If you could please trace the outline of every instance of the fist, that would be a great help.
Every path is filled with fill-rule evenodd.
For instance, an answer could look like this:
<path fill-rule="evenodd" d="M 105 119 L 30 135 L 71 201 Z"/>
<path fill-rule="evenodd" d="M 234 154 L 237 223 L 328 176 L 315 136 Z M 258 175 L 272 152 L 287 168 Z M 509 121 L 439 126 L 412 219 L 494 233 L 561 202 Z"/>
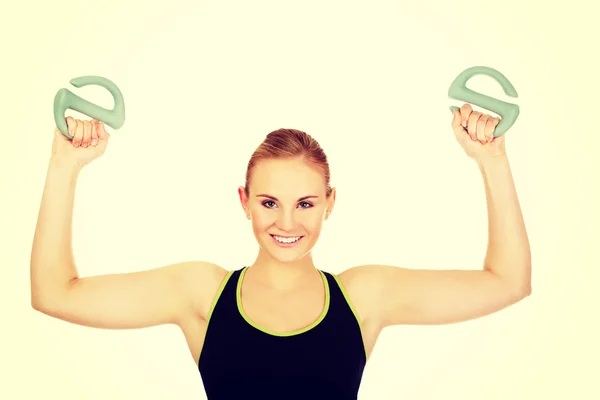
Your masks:
<path fill-rule="evenodd" d="M 96 120 L 86 121 L 74 119 L 68 116 L 66 120 L 69 134 L 74 138 L 69 140 L 56 127 L 52 151 L 52 156 L 75 167 L 81 168 L 100 156 L 104 153 L 110 136 L 106 131 L 103 123 Z"/>
<path fill-rule="evenodd" d="M 456 139 L 468 155 L 478 161 L 486 157 L 496 157 L 504 154 L 505 150 L 504 145 L 504 135 L 494 138 L 494 131 L 500 120 L 490 115 L 475 111 L 472 108 L 469 104 L 465 104 L 458 110 L 454 111 L 452 123 L 451 123 Z"/>

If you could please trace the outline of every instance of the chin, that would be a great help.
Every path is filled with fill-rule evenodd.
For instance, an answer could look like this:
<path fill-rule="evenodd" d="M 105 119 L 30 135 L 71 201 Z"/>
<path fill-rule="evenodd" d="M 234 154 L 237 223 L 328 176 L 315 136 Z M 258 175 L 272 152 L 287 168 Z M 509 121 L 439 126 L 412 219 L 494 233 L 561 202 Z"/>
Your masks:
<path fill-rule="evenodd" d="M 298 261 L 302 259 L 304 255 L 283 255 L 270 253 L 274 260 L 275 259 L 278 263 L 285 264 L 291 264 Z"/>

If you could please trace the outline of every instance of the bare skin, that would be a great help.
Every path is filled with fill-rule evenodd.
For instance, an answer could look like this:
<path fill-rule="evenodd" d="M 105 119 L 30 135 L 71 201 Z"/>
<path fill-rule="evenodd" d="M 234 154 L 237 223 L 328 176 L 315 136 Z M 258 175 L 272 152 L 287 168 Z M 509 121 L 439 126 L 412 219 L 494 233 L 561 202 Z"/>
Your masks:
<path fill-rule="evenodd" d="M 32 306 L 44 314 L 77 324 L 106 329 L 130 329 L 174 323 L 182 329 L 193 359 L 197 362 L 201 352 L 210 309 L 215 296 L 228 271 L 220 266 L 204 261 L 187 261 L 141 272 L 82 277 L 78 274 L 71 246 L 71 229 L 75 189 L 81 169 L 104 153 L 110 138 L 102 124 L 95 121 L 80 121 L 69 118 L 67 122 L 74 139 L 70 142 L 56 129 L 31 255 L 31 286 Z M 475 161 L 484 179 L 488 209 L 488 248 L 481 270 L 420 270 L 394 266 L 366 265 L 352 267 L 339 274 L 362 323 L 363 338 L 369 357 L 381 332 L 385 327 L 403 324 L 447 324 L 478 318 L 498 311 L 523 299 L 531 293 L 531 259 L 528 239 L 502 137 L 492 139 L 492 133 L 499 120 L 473 111 L 468 104 L 453 116 L 452 127 L 457 140 L 467 155 Z M 257 257 L 245 276 L 242 288 L 242 305 L 247 316 L 263 328 L 277 332 L 293 331 L 309 325 L 320 316 L 324 303 L 324 284 L 313 262 L 311 252 L 335 204 L 335 191 L 327 198 L 320 172 L 299 159 L 263 161 L 256 166 L 247 197 L 243 188 L 239 188 L 240 201 L 246 217 L 250 220 L 260 248 Z M 295 246 L 282 249 L 271 235 L 302 238 Z"/>

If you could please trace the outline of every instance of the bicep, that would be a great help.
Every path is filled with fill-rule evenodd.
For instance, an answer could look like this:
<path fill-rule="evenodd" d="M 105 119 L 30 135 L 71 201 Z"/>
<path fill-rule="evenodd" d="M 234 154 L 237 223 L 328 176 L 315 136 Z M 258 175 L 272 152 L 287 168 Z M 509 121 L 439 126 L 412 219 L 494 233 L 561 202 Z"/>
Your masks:
<path fill-rule="evenodd" d="M 196 284 L 197 296 L 202 296 L 202 290 L 208 290 L 215 266 L 207 263 L 193 262 L 186 262 L 138 272 L 118 274 L 110 274 L 80 278 L 70 283 L 68 289 L 55 298 L 48 301 L 40 310 L 46 314 L 75 324 L 106 329 L 134 329 L 166 324 L 179 324 L 183 316 L 191 311 L 201 303 L 193 293 L 192 282 Z"/>
<path fill-rule="evenodd" d="M 489 270 L 433 270 L 411 269 L 389 266 L 365 266 L 363 272 L 372 300 L 369 308 L 383 326 L 406 324 L 449 324 L 478 318 L 498 311 L 521 299 L 523 295 Z"/>

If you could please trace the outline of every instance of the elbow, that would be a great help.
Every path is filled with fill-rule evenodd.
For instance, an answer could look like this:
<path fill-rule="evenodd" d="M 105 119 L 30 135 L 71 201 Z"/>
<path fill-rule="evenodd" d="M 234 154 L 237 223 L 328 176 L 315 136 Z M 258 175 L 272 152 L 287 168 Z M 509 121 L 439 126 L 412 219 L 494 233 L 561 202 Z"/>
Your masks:
<path fill-rule="evenodd" d="M 506 293 L 510 293 L 510 296 L 516 300 L 514 301 L 519 301 L 531 295 L 532 294 L 531 273 L 531 267 L 530 263 L 523 263 L 521 268 L 517 271 L 512 273 L 503 271 L 504 273 L 497 272 L 492 268 L 488 267 L 484 268 L 495 275 L 503 284 L 504 289 Z"/>
<path fill-rule="evenodd" d="M 529 296 L 531 295 L 531 287 L 526 287 L 528 288 L 523 288 L 516 292 L 515 299 L 515 303 L 518 302 L 519 302 L 525 299 Z"/>
<path fill-rule="evenodd" d="M 44 303 L 42 303 L 38 301 L 32 301 L 31 304 L 33 310 L 43 314 L 48 315 L 50 314 L 50 308 Z"/>
<path fill-rule="evenodd" d="M 31 305 L 34 310 L 47 316 L 61 319 L 62 312 L 61 305 L 55 301 L 42 300 L 32 299 Z"/>
<path fill-rule="evenodd" d="M 40 284 L 40 280 L 32 277 L 31 281 L 30 296 L 30 302 L 31 306 L 35 311 L 44 312 L 48 307 L 48 290 L 44 286 Z"/>
<path fill-rule="evenodd" d="M 526 298 L 531 295 L 532 291 L 531 281 L 529 280 L 503 279 L 503 290 L 505 294 L 507 300 L 509 304 L 513 304 L 518 302 Z"/>
<path fill-rule="evenodd" d="M 43 303 L 42 299 L 38 285 L 36 285 L 34 280 L 32 278 L 31 282 L 30 295 L 30 302 L 31 306 L 34 310 L 39 311 L 43 308 Z"/>
<path fill-rule="evenodd" d="M 53 316 L 57 310 L 58 306 L 62 301 L 58 301 L 64 297 L 54 293 L 41 292 L 38 290 L 32 290 L 31 295 L 31 306 L 34 310 L 42 313 L 48 315 Z"/>
<path fill-rule="evenodd" d="M 531 267 L 531 263 L 529 262 L 526 269 L 525 270 L 524 276 L 519 285 L 518 286 L 518 290 L 520 294 L 523 298 L 530 296 L 532 293 Z"/>
<path fill-rule="evenodd" d="M 512 285 L 512 290 L 511 291 L 516 302 L 520 301 L 526 298 L 531 295 L 532 291 L 531 281 L 527 281 L 522 283 Z"/>
<path fill-rule="evenodd" d="M 36 295 L 36 293 L 32 292 L 31 299 L 31 307 L 36 311 L 46 314 L 49 312 L 49 308 L 48 303 L 47 301 L 41 299 L 40 296 Z"/>
<path fill-rule="evenodd" d="M 31 279 L 31 293 L 30 302 L 31 306 L 34 310 L 51 316 L 61 304 L 63 304 L 70 289 L 77 280 L 77 278 L 73 278 L 65 285 L 58 285 L 54 283 L 51 286 L 46 280 L 38 279 Z"/>

